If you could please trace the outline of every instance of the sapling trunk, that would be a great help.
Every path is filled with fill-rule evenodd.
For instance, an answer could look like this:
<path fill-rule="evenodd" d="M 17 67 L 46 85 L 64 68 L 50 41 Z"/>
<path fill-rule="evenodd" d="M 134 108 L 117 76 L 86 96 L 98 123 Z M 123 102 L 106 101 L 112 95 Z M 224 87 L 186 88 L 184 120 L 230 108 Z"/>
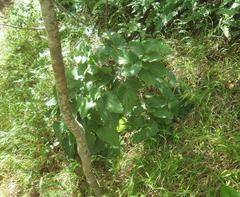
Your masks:
<path fill-rule="evenodd" d="M 64 66 L 62 54 L 61 44 L 59 31 L 56 17 L 54 9 L 54 5 L 52 0 L 39 0 L 40 2 L 42 14 L 44 20 L 45 26 L 47 32 L 50 51 L 52 63 L 55 79 L 58 97 L 60 110 L 64 120 L 70 132 L 75 136 L 77 144 L 77 150 L 80 157 L 84 174 L 88 183 L 90 187 L 94 192 L 96 196 L 101 196 L 101 192 L 100 187 L 97 181 L 92 168 L 90 152 L 87 144 L 84 127 L 74 118 L 70 105 L 68 96 L 67 83 Z"/>

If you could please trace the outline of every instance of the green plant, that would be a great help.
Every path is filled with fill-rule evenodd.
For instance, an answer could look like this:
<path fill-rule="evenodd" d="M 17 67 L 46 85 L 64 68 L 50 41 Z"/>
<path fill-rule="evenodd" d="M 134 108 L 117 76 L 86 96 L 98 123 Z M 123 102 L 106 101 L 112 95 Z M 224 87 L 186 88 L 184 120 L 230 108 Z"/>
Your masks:
<path fill-rule="evenodd" d="M 176 74 L 182 97 L 186 103 L 183 109 L 185 115 L 178 117 L 166 127 L 171 127 L 171 138 L 159 132 L 150 143 L 129 144 L 128 139 L 133 139 L 134 131 L 130 129 L 131 115 L 119 119 L 116 130 L 120 140 L 120 145 L 127 141 L 126 148 L 122 156 L 115 160 L 99 157 L 94 162 L 99 180 L 107 187 L 106 196 L 143 196 L 147 194 L 151 196 L 214 196 L 220 192 L 219 186 L 224 183 L 238 190 L 240 181 L 239 160 L 240 145 L 239 147 L 239 60 L 237 43 L 230 47 L 224 38 L 220 29 L 219 16 L 215 14 L 200 20 L 195 20 L 185 23 L 180 17 L 184 18 L 185 14 L 193 17 L 193 12 L 185 10 L 182 14 L 176 16 L 163 27 L 161 33 L 172 36 L 171 32 L 195 32 L 199 29 L 205 28 L 204 35 L 216 27 L 215 37 L 187 37 L 181 38 L 182 34 L 176 39 L 165 37 L 174 52 L 168 60 L 167 66 Z M 66 158 L 62 149 L 71 157 L 75 157 L 75 140 L 59 117 L 59 112 L 54 98 L 49 99 L 52 95 L 53 80 L 49 63 L 49 55 L 46 51 L 45 35 L 43 31 L 35 31 L 30 28 L 40 26 L 39 12 L 32 9 L 36 6 L 23 5 L 16 4 L 9 19 L 6 23 L 21 27 L 26 29 L 6 29 L 9 33 L 7 42 L 2 48 L 6 52 L 0 54 L 6 61 L 1 61 L 0 68 L 1 77 L 0 86 L 3 93 L 0 97 L 0 170 L 0 189 L 3 195 L 10 196 L 70 196 L 75 195 L 91 196 L 81 175 L 77 175 L 75 170 L 80 167 L 77 162 Z M 104 0 L 100 8 L 96 7 L 96 15 L 90 12 L 91 19 L 88 24 L 93 24 L 94 28 L 80 24 L 73 18 L 60 10 L 58 14 L 63 42 L 63 50 L 68 72 L 68 79 L 71 83 L 71 102 L 75 116 L 82 122 L 90 122 L 90 116 L 96 105 L 96 101 L 90 102 L 84 102 L 89 109 L 82 121 L 76 106 L 76 95 L 85 94 L 82 90 L 88 91 L 86 78 L 96 74 L 91 72 L 96 65 L 103 67 L 113 67 L 121 70 L 124 65 L 113 60 L 106 55 L 106 65 L 98 62 L 102 58 L 94 57 L 97 53 L 94 48 L 103 39 L 102 48 L 106 46 L 110 36 L 104 36 L 99 32 L 106 31 L 95 23 L 99 16 L 105 29 L 104 14 L 105 4 Z M 129 24 L 129 33 L 126 25 L 133 15 L 130 11 L 129 3 L 140 4 L 139 9 L 136 13 L 142 10 L 141 4 L 147 4 L 152 1 L 109 1 L 109 20 L 108 29 L 117 31 L 126 38 L 124 46 L 129 50 L 132 39 L 139 37 L 134 28 L 142 32 L 142 41 L 135 40 L 134 42 L 144 42 L 155 35 L 153 30 L 153 34 L 146 33 L 144 22 L 140 27 L 135 25 L 135 20 Z M 81 11 L 81 1 L 66 1 L 64 5 L 76 16 L 87 14 L 87 10 Z M 110 145 L 104 142 L 94 133 L 99 149 L 106 147 L 109 152 Z M 238 34 L 237 27 L 233 27 L 229 24 L 228 29 L 230 34 L 236 31 L 236 35 L 230 37 L 233 42 Z M 84 43 L 83 32 L 90 29 L 94 31 Z M 198 5 L 205 6 L 213 1 L 200 0 Z M 227 12 L 233 1 L 223 1 Z M 105 84 L 105 89 L 101 91 L 101 95 L 114 87 Z M 96 87 L 104 77 L 97 80 L 95 75 L 93 83 Z M 47 106 L 51 108 L 51 118 L 46 117 Z M 208 26 L 206 19 L 214 20 L 214 26 Z M 56 136 L 52 134 L 51 121 L 55 121 L 54 126 Z M 237 12 L 230 21 L 237 24 Z M 87 1 L 90 9 L 95 0 Z M 83 71 L 87 71 L 82 77 L 78 74 Z M 87 101 L 91 100 L 91 96 L 86 96 Z M 123 97 L 117 95 L 121 103 Z M 215 7 L 215 13 L 221 11 Z M 80 89 L 80 83 L 86 86 Z M 122 6 L 111 6 L 116 3 Z M 110 76 L 100 74 L 97 76 Z"/>
<path fill-rule="evenodd" d="M 194 34 L 199 31 L 207 33 L 212 33 L 213 31 L 215 35 L 220 35 L 222 34 L 229 39 L 237 40 L 239 36 L 239 18 L 240 4 L 239 0 L 212 1 L 196 0 L 173 0 L 167 1 L 165 0 L 161 1 L 151 0 L 147 1 L 141 0 L 128 1 L 124 0 L 114 1 L 94 0 L 88 3 L 84 1 L 77 6 L 75 11 L 85 10 L 85 16 L 91 16 L 92 26 L 97 26 L 99 32 L 103 32 L 107 30 L 118 32 L 129 38 L 142 38 L 155 36 L 163 34 L 171 34 L 178 30 L 178 33 L 184 33 L 188 32 Z"/>
<path fill-rule="evenodd" d="M 240 193 L 235 190 L 232 188 L 228 186 L 225 185 L 221 187 L 220 193 L 220 197 L 240 197 Z"/>
<path fill-rule="evenodd" d="M 101 151 L 108 147 L 119 148 L 121 143 L 120 136 L 126 132 L 130 133 L 132 141 L 136 143 L 155 137 L 156 135 L 169 129 L 172 121 L 178 110 L 178 101 L 174 93 L 174 89 L 176 86 L 176 80 L 173 74 L 166 66 L 165 61 L 166 56 L 170 53 L 169 46 L 158 40 L 150 39 L 141 41 L 137 40 L 126 42 L 118 33 L 109 33 L 104 36 L 104 41 L 102 46 L 98 47 L 96 51 L 92 53 L 89 47 L 85 45 L 79 46 L 85 50 L 83 54 L 80 53 L 75 59 L 79 61 L 77 66 L 73 68 L 69 68 L 67 74 L 70 98 L 75 115 L 83 124 L 87 131 L 87 135 L 89 146 L 93 153 Z M 60 134 L 60 122 L 56 122 L 54 125 L 56 133 Z"/>
<path fill-rule="evenodd" d="M 217 11 L 217 13 L 219 17 L 219 22 L 218 26 L 222 31 L 223 33 L 229 40 L 233 38 L 235 39 L 239 38 L 239 28 L 240 22 L 239 24 L 240 14 L 240 1 L 238 0 L 227 0 L 222 3 Z"/>

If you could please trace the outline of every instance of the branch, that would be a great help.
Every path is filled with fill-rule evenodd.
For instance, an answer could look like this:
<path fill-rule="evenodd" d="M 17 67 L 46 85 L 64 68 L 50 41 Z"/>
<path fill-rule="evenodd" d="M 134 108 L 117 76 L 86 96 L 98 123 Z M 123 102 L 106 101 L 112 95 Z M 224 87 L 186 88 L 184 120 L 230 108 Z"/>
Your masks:
<path fill-rule="evenodd" d="M 20 29 L 29 30 L 42 31 L 46 29 L 43 27 L 22 27 L 9 24 L 0 24 L 0 26 L 11 27 L 11 28 Z"/>

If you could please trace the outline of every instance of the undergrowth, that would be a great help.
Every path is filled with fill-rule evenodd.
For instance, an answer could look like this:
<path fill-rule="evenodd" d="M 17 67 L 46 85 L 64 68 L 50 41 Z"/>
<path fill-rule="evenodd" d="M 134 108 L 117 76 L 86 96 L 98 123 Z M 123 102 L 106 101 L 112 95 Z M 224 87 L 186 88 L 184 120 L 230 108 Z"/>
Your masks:
<path fill-rule="evenodd" d="M 115 159 L 95 157 L 94 164 L 99 180 L 106 189 L 106 196 L 219 196 L 219 188 L 223 185 L 228 185 L 239 191 L 240 185 L 240 121 L 240 105 L 239 101 L 240 89 L 240 65 L 239 48 L 237 44 L 232 45 L 222 38 L 207 35 L 203 37 L 169 37 L 164 39 L 174 51 L 167 61 L 168 67 L 174 72 L 177 78 L 181 108 L 179 116 L 174 121 L 171 133 L 167 135 L 161 135 L 145 144 L 136 144 L 126 143 L 124 153 Z M 0 84 L 1 93 L 0 98 L 0 196 L 90 196 L 82 174 L 76 161 L 67 158 L 55 136 L 51 126 L 54 121 L 46 105 L 52 96 L 53 78 L 47 51 L 47 45 L 43 38 L 45 34 L 27 30 L 8 30 L 4 51 L 1 55 L 0 71 L 1 75 Z M 75 34 L 71 34 L 74 38 L 78 33 L 77 29 Z M 32 17 L 33 19 L 38 17 L 36 13 Z M 29 27 L 37 22 L 30 22 Z"/>
<path fill-rule="evenodd" d="M 108 196 L 154 196 L 214 196 L 219 191 L 219 187 L 223 184 L 229 185 L 236 189 L 240 188 L 239 154 L 240 150 L 239 117 L 239 80 L 240 76 L 239 63 L 239 57 L 235 55 L 237 47 L 216 55 L 220 51 L 215 49 L 219 41 L 211 41 L 207 38 L 182 40 L 171 39 L 167 40 L 174 50 L 173 56 L 169 58 L 169 66 L 175 73 L 181 86 L 182 110 L 180 118 L 175 120 L 173 134 L 167 138 L 161 137 L 144 148 L 142 144 L 126 147 L 126 153 L 116 161 L 108 160 L 104 168 L 96 162 L 99 177 L 107 189 Z M 4 92 L 1 97 L 1 165 L 1 192 L 6 196 L 14 192 L 20 196 L 38 194 L 45 196 L 73 195 L 79 187 L 86 192 L 82 177 L 77 177 L 73 170 L 77 168 L 74 162 L 68 163 L 58 145 L 53 139 L 51 129 L 47 123 L 44 110 L 44 99 L 38 98 L 31 102 L 31 106 L 28 101 L 31 97 L 29 94 L 24 102 L 22 93 L 29 93 L 29 85 L 22 87 L 20 92 L 16 92 L 16 86 L 9 89 L 7 79 L 1 79 L 1 88 Z M 41 80 L 42 71 L 34 76 L 40 81 L 34 85 L 34 89 L 37 95 L 43 95 L 50 86 L 51 80 Z M 11 77 L 18 80 L 19 72 Z M 25 73 L 31 74 L 30 70 L 25 69 Z M 49 136 L 48 141 L 44 140 L 45 136 Z M 27 81 L 19 81 L 21 85 Z M 7 68 L 2 62 L 1 67 Z M 44 74 L 49 73 L 45 69 Z M 7 59 L 9 64 L 11 59 Z M 5 74 L 9 71 L 5 70 Z"/>

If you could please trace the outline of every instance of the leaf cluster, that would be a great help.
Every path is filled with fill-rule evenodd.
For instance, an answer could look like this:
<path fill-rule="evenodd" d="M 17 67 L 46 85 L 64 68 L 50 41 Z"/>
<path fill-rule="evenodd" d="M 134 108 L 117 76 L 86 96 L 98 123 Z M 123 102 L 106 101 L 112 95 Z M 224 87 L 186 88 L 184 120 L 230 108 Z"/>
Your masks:
<path fill-rule="evenodd" d="M 174 89 L 176 86 L 176 80 L 174 76 L 166 66 L 165 61 L 166 56 L 170 54 L 170 50 L 167 45 L 158 40 L 150 39 L 141 41 L 135 40 L 128 42 L 121 36 L 116 33 L 104 34 L 103 44 L 93 52 L 88 48 L 81 46 L 86 50 L 90 50 L 76 56 L 77 67 L 67 69 L 67 76 L 69 87 L 69 93 L 72 103 L 73 110 L 76 116 L 84 125 L 86 129 L 89 146 L 93 153 L 99 152 L 110 147 L 119 149 L 122 141 L 120 136 L 127 132 L 131 133 L 131 139 L 135 144 L 154 137 L 168 128 L 178 109 L 178 101 L 174 93 Z"/>
<path fill-rule="evenodd" d="M 118 32 L 123 34 L 130 39 L 135 38 L 139 38 L 156 36 L 164 33 L 165 34 L 174 33 L 177 29 L 179 33 L 184 33 L 188 32 L 194 34 L 200 32 L 213 33 L 216 35 L 224 35 L 228 40 L 232 39 L 237 40 L 239 37 L 240 0 L 228 0 L 220 1 L 216 0 L 212 1 L 204 0 L 162 0 L 164 1 L 150 0 L 147 1 L 139 0 L 130 1 L 122 0 L 117 1 L 93 0 L 87 3 L 83 3 L 82 5 L 88 5 L 80 7 L 84 10 L 88 8 L 88 12 L 94 26 L 97 26 L 99 31 L 103 32 L 107 30 Z"/>

